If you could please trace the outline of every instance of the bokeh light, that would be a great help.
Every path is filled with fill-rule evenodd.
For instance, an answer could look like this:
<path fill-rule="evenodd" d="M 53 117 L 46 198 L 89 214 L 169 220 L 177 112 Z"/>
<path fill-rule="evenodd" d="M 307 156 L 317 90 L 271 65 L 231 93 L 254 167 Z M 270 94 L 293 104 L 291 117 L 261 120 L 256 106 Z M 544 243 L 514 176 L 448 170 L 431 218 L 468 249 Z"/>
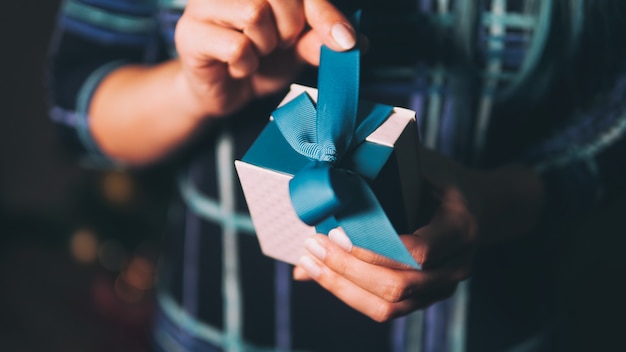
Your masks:
<path fill-rule="evenodd" d="M 127 282 L 132 286 L 138 289 L 144 290 L 148 290 L 152 288 L 154 284 L 155 266 L 152 262 L 145 258 L 139 257 L 134 257 L 130 262 L 128 266 L 124 272 L 124 277 Z"/>
<path fill-rule="evenodd" d="M 108 171 L 102 175 L 102 190 L 104 198 L 110 203 L 118 205 L 125 205 L 130 203 L 134 196 L 134 182 L 132 178 L 129 174 L 122 171 Z"/>
<path fill-rule="evenodd" d="M 98 245 L 98 239 L 95 233 L 88 229 L 79 229 L 70 237 L 70 251 L 74 259 L 79 262 L 85 264 L 93 263 L 97 259 Z"/>

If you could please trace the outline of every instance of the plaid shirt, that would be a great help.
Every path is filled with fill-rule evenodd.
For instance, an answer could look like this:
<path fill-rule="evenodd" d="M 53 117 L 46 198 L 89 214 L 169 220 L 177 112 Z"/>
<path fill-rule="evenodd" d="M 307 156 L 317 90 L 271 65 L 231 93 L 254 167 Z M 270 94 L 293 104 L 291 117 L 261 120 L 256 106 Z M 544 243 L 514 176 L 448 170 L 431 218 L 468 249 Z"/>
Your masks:
<path fill-rule="evenodd" d="M 561 119 L 564 123 L 550 125 L 544 121 L 529 127 L 529 121 L 514 115 L 505 117 L 498 105 L 520 92 L 528 73 L 536 67 L 546 45 L 553 10 L 552 1 L 516 0 L 479 1 L 475 25 L 459 31 L 467 16 L 459 16 L 465 2 L 450 0 L 390 0 L 381 5 L 374 1 L 364 3 L 363 31 L 371 38 L 371 51 L 364 59 L 363 92 L 377 101 L 406 106 L 416 111 L 423 143 L 469 165 L 483 168 L 517 160 L 535 166 L 544 179 L 548 196 L 548 216 L 553 224 L 572 216 L 586 213 L 624 183 L 626 148 L 624 102 L 626 78 L 619 80 L 613 90 L 598 97 L 596 105 Z M 190 161 L 179 176 L 180 202 L 172 206 L 172 234 L 166 241 L 165 265 L 160 275 L 159 312 L 154 331 L 156 346 L 167 351 L 259 350 L 460 351 L 465 349 L 468 294 L 468 282 L 463 282 L 453 298 L 387 324 L 376 324 L 345 306 L 313 283 L 292 283 L 290 267 L 262 256 L 233 169 L 233 160 L 241 157 L 265 123 L 277 101 L 275 97 L 254 103 L 230 118 L 217 123 L 205 140 L 190 151 Z M 70 144 L 96 162 L 110 162 L 90 136 L 88 111 L 92 94 L 106 74 L 127 63 L 157 63 L 175 56 L 174 29 L 187 1 L 183 0 L 66 0 L 59 15 L 51 63 L 51 117 Z M 462 35 L 470 36 L 471 58 L 451 44 Z M 529 128 L 544 131 L 529 144 L 524 134 Z"/>

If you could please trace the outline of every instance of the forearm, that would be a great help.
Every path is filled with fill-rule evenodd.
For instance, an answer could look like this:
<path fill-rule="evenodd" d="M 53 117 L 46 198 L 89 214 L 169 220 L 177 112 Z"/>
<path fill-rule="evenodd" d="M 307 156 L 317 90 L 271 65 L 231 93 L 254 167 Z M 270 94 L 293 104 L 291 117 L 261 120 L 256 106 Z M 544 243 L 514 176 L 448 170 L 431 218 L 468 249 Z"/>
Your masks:
<path fill-rule="evenodd" d="M 158 160 L 183 143 L 202 123 L 204 116 L 191 108 L 198 105 L 192 101 L 193 98 L 180 74 L 180 65 L 176 59 L 154 66 L 129 65 L 121 67 L 108 75 L 96 89 L 89 108 L 90 131 L 99 148 L 108 156 L 115 160 L 130 164 L 145 164 Z"/>

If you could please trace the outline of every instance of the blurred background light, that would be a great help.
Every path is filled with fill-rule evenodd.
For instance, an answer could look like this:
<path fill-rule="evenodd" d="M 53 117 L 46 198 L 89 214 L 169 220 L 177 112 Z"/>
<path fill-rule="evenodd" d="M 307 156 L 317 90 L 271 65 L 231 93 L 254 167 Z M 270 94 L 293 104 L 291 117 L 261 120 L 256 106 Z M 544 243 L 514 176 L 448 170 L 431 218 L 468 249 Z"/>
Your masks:
<path fill-rule="evenodd" d="M 77 230 L 70 238 L 70 251 L 74 259 L 79 262 L 85 264 L 89 264 L 96 261 L 98 249 L 98 240 L 96 234 L 91 230 L 82 228 Z"/>
<path fill-rule="evenodd" d="M 148 290 L 152 288 L 154 284 L 155 268 L 154 263 L 147 259 L 139 256 L 132 258 L 127 268 L 124 271 L 123 276 L 127 283 L 135 288 L 142 290 Z"/>
<path fill-rule="evenodd" d="M 105 199 L 112 204 L 121 205 L 126 205 L 130 204 L 134 197 L 134 189 L 135 187 L 133 179 L 130 175 L 122 171 L 115 170 L 113 171 L 108 171 L 103 174 L 102 181 L 102 191 Z"/>

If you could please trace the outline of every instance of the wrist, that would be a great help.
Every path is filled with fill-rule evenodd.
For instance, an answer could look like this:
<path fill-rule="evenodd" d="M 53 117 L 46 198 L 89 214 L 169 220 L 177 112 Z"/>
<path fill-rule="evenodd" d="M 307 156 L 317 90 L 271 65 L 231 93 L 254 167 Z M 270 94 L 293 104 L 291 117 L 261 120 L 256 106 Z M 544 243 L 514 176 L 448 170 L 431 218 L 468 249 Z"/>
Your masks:
<path fill-rule="evenodd" d="M 195 123 L 199 123 L 209 117 L 211 113 L 206 108 L 207 103 L 203 100 L 201 96 L 194 88 L 188 77 L 182 69 L 182 67 L 177 63 L 177 71 L 173 78 L 173 92 L 179 107 L 179 118 L 183 116 L 190 121 Z"/>

